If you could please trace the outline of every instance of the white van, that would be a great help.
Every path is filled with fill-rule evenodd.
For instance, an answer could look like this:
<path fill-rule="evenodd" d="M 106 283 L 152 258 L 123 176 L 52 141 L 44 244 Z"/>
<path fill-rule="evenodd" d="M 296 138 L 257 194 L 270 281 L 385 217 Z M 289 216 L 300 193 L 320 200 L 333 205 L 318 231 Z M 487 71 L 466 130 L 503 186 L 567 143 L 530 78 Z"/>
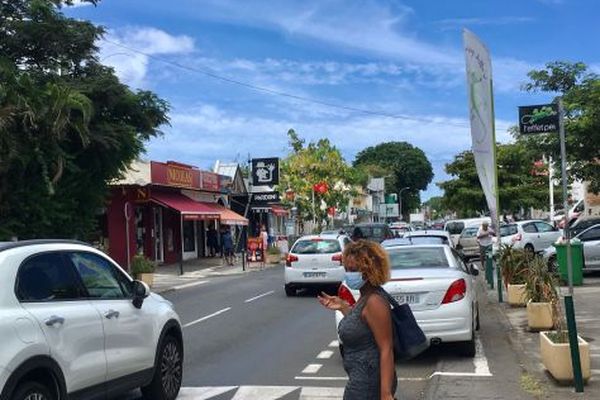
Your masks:
<path fill-rule="evenodd" d="M 459 238 L 462 232 L 465 227 L 475 226 L 479 226 L 485 221 L 491 224 L 491 217 L 482 217 L 480 218 L 472 218 L 464 219 L 448 220 L 444 226 L 444 230 L 448 232 L 451 236 L 451 237 L 455 247 L 458 243 Z"/>

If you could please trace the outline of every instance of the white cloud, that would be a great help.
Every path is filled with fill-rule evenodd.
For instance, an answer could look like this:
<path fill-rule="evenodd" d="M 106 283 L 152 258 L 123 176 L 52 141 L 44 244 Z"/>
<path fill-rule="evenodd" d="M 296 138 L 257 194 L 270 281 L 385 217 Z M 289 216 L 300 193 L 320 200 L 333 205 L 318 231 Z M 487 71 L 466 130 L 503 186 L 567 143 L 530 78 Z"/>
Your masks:
<path fill-rule="evenodd" d="M 194 51 L 194 40 L 186 35 L 174 36 L 164 31 L 150 27 L 129 27 L 124 29 L 110 30 L 104 39 L 99 42 L 100 51 L 99 58 L 102 63 L 114 67 L 117 74 L 122 82 L 137 88 L 146 86 L 148 83 L 146 79 L 150 60 L 148 56 L 155 55 L 159 56 L 190 53 Z M 128 48 L 134 49 L 139 52 L 128 50 Z"/>
<path fill-rule="evenodd" d="M 517 16 L 498 16 L 500 17 L 486 18 L 479 17 L 465 18 L 450 18 L 437 21 L 433 23 L 438 26 L 443 30 L 449 30 L 459 28 L 466 26 L 490 26 L 509 25 L 527 23 L 535 21 L 535 19 L 531 17 Z"/>
<path fill-rule="evenodd" d="M 82 1 L 84 0 L 73 0 L 72 3 L 73 3 L 70 7 L 76 8 L 80 7 L 93 6 L 93 3 Z"/>

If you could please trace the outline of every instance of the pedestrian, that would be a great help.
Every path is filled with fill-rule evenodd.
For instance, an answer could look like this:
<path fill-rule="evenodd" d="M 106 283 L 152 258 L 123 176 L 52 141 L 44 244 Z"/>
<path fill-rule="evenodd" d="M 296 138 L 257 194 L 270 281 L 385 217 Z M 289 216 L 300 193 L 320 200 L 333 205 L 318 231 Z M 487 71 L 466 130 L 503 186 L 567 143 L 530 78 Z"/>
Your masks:
<path fill-rule="evenodd" d="M 215 228 L 212 224 L 211 225 L 208 230 L 207 235 L 207 243 L 209 250 L 209 255 L 214 258 L 219 249 L 219 242 L 218 233 Z"/>
<path fill-rule="evenodd" d="M 266 253 L 269 243 L 269 234 L 268 234 L 265 226 L 263 224 L 261 227 L 260 237 L 262 240 L 263 248 L 263 252 Z"/>
<path fill-rule="evenodd" d="M 489 227 L 489 223 L 486 221 L 484 221 L 479 228 L 477 234 L 477 241 L 479 245 L 481 265 L 485 267 L 485 257 L 488 251 L 490 250 L 493 243 L 493 237 L 496 235 L 492 228 Z"/>
<path fill-rule="evenodd" d="M 228 265 L 233 266 L 233 240 L 230 229 L 225 228 L 222 236 L 222 245 L 223 253 L 225 261 Z"/>
<path fill-rule="evenodd" d="M 360 290 L 361 297 L 353 307 L 339 297 L 323 293 L 318 297 L 321 304 L 328 309 L 341 311 L 344 316 L 339 325 L 338 330 L 340 341 L 343 346 L 343 364 L 349 378 L 344 391 L 343 400 L 393 400 L 397 385 L 393 345 L 393 332 L 390 305 L 382 292 L 381 286 L 389 280 L 390 272 L 389 260 L 383 248 L 377 243 L 365 240 L 359 240 L 346 246 L 343 255 L 343 264 L 345 268 L 345 282 L 351 289 Z"/>

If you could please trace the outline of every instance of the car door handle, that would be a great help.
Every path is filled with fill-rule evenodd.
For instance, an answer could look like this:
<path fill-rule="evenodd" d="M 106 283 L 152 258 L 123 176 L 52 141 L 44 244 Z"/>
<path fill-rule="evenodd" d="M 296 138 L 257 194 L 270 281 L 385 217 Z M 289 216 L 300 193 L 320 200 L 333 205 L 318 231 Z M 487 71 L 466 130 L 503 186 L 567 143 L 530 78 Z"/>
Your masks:
<path fill-rule="evenodd" d="M 47 326 L 53 326 L 56 324 L 60 324 L 60 325 L 64 324 L 65 319 L 62 317 L 54 315 L 53 315 L 44 321 Z"/>
<path fill-rule="evenodd" d="M 104 313 L 104 315 L 107 319 L 118 318 L 121 312 L 114 310 L 111 309 Z"/>

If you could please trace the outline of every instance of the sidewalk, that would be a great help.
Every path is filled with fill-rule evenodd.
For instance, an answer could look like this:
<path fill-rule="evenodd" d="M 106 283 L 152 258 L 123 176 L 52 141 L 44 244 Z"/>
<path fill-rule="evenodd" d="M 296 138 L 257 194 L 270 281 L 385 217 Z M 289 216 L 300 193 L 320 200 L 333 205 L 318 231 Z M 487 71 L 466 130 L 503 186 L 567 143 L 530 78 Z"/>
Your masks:
<path fill-rule="evenodd" d="M 575 393 L 573 386 L 561 386 L 546 372 L 541 362 L 539 345 L 539 333 L 529 332 L 527 324 L 527 314 L 525 308 L 512 308 L 505 303 L 499 304 L 497 300 L 497 291 L 489 290 L 488 295 L 495 307 L 505 315 L 509 325 L 508 337 L 520 359 L 525 370 L 539 382 L 542 394 L 537 397 L 543 399 L 600 399 L 600 312 L 598 305 L 600 298 L 600 277 L 585 277 L 584 286 L 575 288 L 574 302 L 578 332 L 590 345 L 592 377 L 585 386 L 582 394 Z"/>
<path fill-rule="evenodd" d="M 163 293 L 203 284 L 208 277 L 240 275 L 277 266 L 281 264 L 265 264 L 261 266 L 259 263 L 246 264 L 245 270 L 243 269 L 241 256 L 238 255 L 233 266 L 226 265 L 224 259 L 219 257 L 188 260 L 183 262 L 183 275 L 180 274 L 180 267 L 179 263 L 159 266 L 155 271 L 154 278 L 154 282 L 151 289 L 156 293 Z"/>

